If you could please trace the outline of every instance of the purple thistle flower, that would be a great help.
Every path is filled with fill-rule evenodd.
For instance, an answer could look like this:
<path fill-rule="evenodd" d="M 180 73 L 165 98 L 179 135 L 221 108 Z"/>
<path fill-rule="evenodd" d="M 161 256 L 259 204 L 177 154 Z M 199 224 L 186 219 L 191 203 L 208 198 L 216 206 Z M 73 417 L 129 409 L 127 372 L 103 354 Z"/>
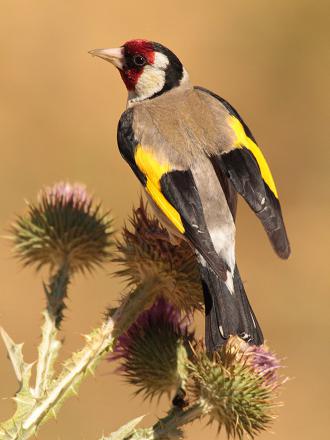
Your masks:
<path fill-rule="evenodd" d="M 278 382 L 278 372 L 277 370 L 281 367 L 280 362 L 274 353 L 268 350 L 268 348 L 264 345 L 260 346 L 249 346 L 246 350 L 244 354 L 247 358 L 247 362 L 251 365 L 254 371 L 261 375 L 265 383 L 270 386 L 277 386 Z"/>
<path fill-rule="evenodd" d="M 86 186 L 82 184 L 78 183 L 71 184 L 68 182 L 59 182 L 50 187 L 47 187 L 39 193 L 38 201 L 42 203 L 44 200 L 50 205 L 54 207 L 59 204 L 65 205 L 72 204 L 73 207 L 87 211 L 92 202 L 92 197 L 87 193 Z"/>
<path fill-rule="evenodd" d="M 188 329 L 189 321 L 187 317 L 182 318 L 178 310 L 160 296 L 151 308 L 141 313 L 137 319 L 130 327 L 127 332 L 118 338 L 117 345 L 109 360 L 121 360 L 121 366 L 116 370 L 125 376 L 128 382 L 138 386 L 138 393 L 143 392 L 146 398 L 169 392 L 180 385 L 186 374 L 187 346 L 193 335 Z"/>

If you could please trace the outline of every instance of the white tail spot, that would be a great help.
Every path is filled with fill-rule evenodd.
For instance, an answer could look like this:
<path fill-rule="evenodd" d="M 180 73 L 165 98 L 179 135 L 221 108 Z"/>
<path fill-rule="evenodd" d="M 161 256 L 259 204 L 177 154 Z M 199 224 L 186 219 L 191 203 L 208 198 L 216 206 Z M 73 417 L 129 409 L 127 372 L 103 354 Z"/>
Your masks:
<path fill-rule="evenodd" d="M 234 294 L 234 290 L 233 279 L 232 273 L 229 271 L 227 271 L 227 278 L 225 282 L 226 285 L 228 289 L 231 294 Z"/>
<path fill-rule="evenodd" d="M 219 330 L 220 332 L 222 337 L 225 339 L 225 337 L 222 325 L 219 326 Z"/>

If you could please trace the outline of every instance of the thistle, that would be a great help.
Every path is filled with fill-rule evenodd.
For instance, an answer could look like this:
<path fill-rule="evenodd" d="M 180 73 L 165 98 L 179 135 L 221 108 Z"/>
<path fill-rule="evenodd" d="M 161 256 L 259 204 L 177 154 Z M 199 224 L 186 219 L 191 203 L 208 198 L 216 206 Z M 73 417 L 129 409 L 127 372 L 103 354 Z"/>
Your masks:
<path fill-rule="evenodd" d="M 236 337 L 231 337 L 225 346 L 220 349 L 211 360 L 206 354 L 202 344 L 196 345 L 191 365 L 191 391 L 195 399 L 200 401 L 203 407 L 203 412 L 208 415 L 209 421 L 218 423 L 219 432 L 223 427 L 228 437 L 243 439 L 243 434 L 247 434 L 252 438 L 260 432 L 266 430 L 274 417 L 272 412 L 275 405 L 274 401 L 277 396 L 274 393 L 274 388 L 280 384 L 278 379 L 274 379 L 273 383 L 269 381 L 269 369 L 262 369 L 256 363 L 254 355 L 255 349 L 250 349 L 244 341 Z M 264 351 L 264 348 L 257 348 L 257 351 Z"/>
<path fill-rule="evenodd" d="M 113 260 L 123 266 L 115 274 L 126 279 L 129 285 L 138 285 L 155 276 L 159 279 L 159 290 L 164 298 L 178 309 L 188 313 L 194 310 L 202 308 L 203 300 L 200 278 L 194 255 L 188 244 L 183 239 L 177 246 L 171 243 L 169 235 L 156 218 L 147 214 L 146 205 L 141 201 L 139 207 L 134 210 L 130 220 L 131 228 L 125 227 L 122 233 L 122 240 L 117 242 L 117 254 Z"/>
<path fill-rule="evenodd" d="M 51 187 L 47 187 L 41 191 L 36 204 L 28 203 L 28 211 L 26 215 L 19 216 L 12 228 L 12 233 L 15 244 L 14 251 L 16 256 L 22 261 L 25 266 L 33 265 L 39 270 L 46 265 L 50 271 L 50 282 L 44 285 L 49 314 L 55 319 L 58 328 L 63 318 L 64 300 L 67 294 L 67 288 L 72 275 L 77 272 L 91 271 L 109 259 L 112 242 L 112 222 L 108 213 L 103 214 L 99 205 L 94 205 L 92 198 L 87 192 L 85 186 L 78 184 L 72 184 L 60 182 Z"/>
<path fill-rule="evenodd" d="M 164 393 L 168 394 L 173 390 L 183 386 L 187 378 L 187 367 L 189 344 L 194 335 L 188 330 L 189 321 L 185 318 L 181 318 L 180 312 L 163 298 L 159 298 L 151 308 L 141 313 L 137 320 L 131 326 L 126 333 L 119 337 L 114 353 L 109 360 L 121 360 L 121 366 L 118 370 L 129 382 L 137 387 L 136 394 L 141 393 L 146 397 L 160 396 Z"/>
<path fill-rule="evenodd" d="M 58 414 L 63 402 L 77 391 L 80 384 L 87 375 L 94 372 L 98 363 L 112 352 L 110 360 L 119 360 L 121 364 L 118 370 L 146 399 L 177 391 L 167 414 L 150 428 L 136 429 L 141 417 L 133 420 L 105 439 L 157 440 L 183 438 L 182 426 L 204 417 L 218 424 L 219 430 L 224 428 L 228 437 L 241 439 L 245 433 L 252 437 L 266 429 L 274 417 L 273 412 L 278 389 L 283 382 L 278 375 L 279 361 L 265 346 L 257 347 L 250 346 L 238 337 L 232 337 L 211 358 L 207 355 L 203 343 L 196 340 L 189 326 L 193 311 L 202 307 L 202 294 L 199 276 L 193 253 L 184 241 L 176 245 L 172 244 L 166 231 L 155 218 L 149 216 L 143 203 L 133 211 L 130 229 L 124 228 L 121 242 L 117 242 L 117 255 L 111 258 L 112 230 L 109 214 L 102 214 L 99 205 L 95 205 L 83 186 L 61 183 L 41 191 L 37 204 L 28 204 L 27 214 L 18 218 L 12 229 L 16 255 L 26 265 L 49 268 L 50 280 L 44 285 L 47 301 L 34 375 L 30 375 L 34 366 L 24 361 L 21 344 L 16 344 L 2 328 L 1 333 L 20 386 L 15 398 L 16 411 L 10 419 L 0 424 L 0 439 L 24 440 L 36 434 L 41 425 Z M 69 284 L 74 274 L 91 270 L 112 258 L 123 266 L 116 274 L 126 278 L 131 289 L 102 324 L 85 337 L 85 346 L 66 360 L 58 375 L 55 366 L 62 344 L 58 336 L 58 330 L 63 316 L 64 302 Z"/>
<path fill-rule="evenodd" d="M 103 214 L 99 205 L 94 206 L 92 199 L 88 194 L 84 186 L 79 184 L 59 183 L 40 191 L 37 204 L 28 203 L 28 211 L 26 215 L 18 217 L 12 229 L 15 243 L 15 255 L 26 265 L 36 265 L 38 271 L 42 266 L 49 266 L 51 270 L 66 264 L 71 273 L 89 271 L 109 258 L 109 248 L 112 244 L 111 237 L 113 231 L 108 213 Z"/>

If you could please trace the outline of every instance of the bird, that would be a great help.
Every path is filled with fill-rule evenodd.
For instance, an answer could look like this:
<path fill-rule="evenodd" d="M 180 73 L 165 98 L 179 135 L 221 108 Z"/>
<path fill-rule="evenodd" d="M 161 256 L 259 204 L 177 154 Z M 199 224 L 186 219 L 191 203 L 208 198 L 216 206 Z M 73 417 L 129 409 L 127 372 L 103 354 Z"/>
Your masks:
<path fill-rule="evenodd" d="M 144 39 L 133 39 L 118 48 L 93 50 L 88 53 L 109 62 L 117 68 L 128 91 L 127 106 L 118 123 L 117 140 L 119 151 L 142 185 L 151 204 L 161 222 L 166 228 L 173 243 L 183 239 L 189 243 L 195 254 L 200 274 L 205 306 L 205 344 L 208 352 L 213 353 L 226 343 L 230 336 L 238 336 L 250 345 L 261 345 L 264 341 L 263 334 L 247 297 L 235 259 L 235 225 L 238 194 L 242 196 L 261 222 L 277 255 L 286 260 L 290 254 L 290 246 L 284 223 L 277 191 L 273 177 L 265 158 L 252 133 L 234 107 L 221 97 L 205 88 L 192 85 L 187 71 L 177 56 L 162 44 Z"/>

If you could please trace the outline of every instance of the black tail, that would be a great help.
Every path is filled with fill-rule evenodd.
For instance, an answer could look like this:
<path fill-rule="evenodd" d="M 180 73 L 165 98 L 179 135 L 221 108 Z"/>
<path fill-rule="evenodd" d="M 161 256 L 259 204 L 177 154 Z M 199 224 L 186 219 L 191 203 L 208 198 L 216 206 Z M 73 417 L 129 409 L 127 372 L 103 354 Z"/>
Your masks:
<path fill-rule="evenodd" d="M 241 280 L 237 266 L 235 267 L 234 278 L 234 293 L 230 293 L 226 285 L 208 266 L 204 266 L 200 264 L 200 270 L 203 288 L 205 305 L 205 338 L 207 351 L 213 352 L 226 342 L 230 335 L 238 335 L 247 342 L 254 345 L 260 345 L 264 342 L 262 332 L 247 298 L 243 284 Z"/>

